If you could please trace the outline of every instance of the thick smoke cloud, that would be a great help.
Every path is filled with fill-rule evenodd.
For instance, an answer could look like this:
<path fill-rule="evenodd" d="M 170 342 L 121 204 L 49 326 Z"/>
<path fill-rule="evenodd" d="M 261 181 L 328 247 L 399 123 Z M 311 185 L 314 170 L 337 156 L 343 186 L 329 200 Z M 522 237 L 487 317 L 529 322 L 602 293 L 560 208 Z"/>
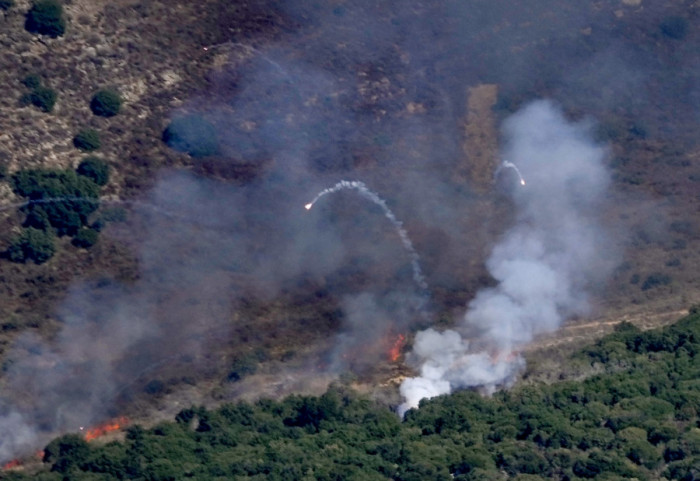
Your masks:
<path fill-rule="evenodd" d="M 456 329 L 440 333 L 431 329 L 416 335 L 413 356 L 420 370 L 420 377 L 405 380 L 400 389 L 406 401 L 400 408 L 401 413 L 417 405 L 420 400 L 471 386 L 484 386 L 488 389 L 508 383 L 524 364 L 517 351 L 539 334 L 556 330 L 566 318 L 588 313 L 588 293 L 602 281 L 613 265 L 608 240 L 597 216 L 609 183 L 609 175 L 604 165 L 606 150 L 591 140 L 591 124 L 586 122 L 570 123 L 556 105 L 548 101 L 539 101 L 528 105 L 505 121 L 503 132 L 506 143 L 503 154 L 517 165 L 527 181 L 525 186 L 518 185 L 513 194 L 514 207 L 517 211 L 517 221 L 494 247 L 487 263 L 488 270 L 497 282 L 496 286 L 479 291 L 469 305 L 463 321 Z"/>

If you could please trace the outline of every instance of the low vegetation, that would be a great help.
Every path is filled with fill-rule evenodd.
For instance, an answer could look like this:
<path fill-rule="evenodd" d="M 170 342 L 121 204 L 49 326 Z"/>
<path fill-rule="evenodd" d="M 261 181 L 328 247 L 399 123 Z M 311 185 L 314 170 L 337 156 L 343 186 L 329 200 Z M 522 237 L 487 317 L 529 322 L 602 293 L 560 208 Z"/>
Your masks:
<path fill-rule="evenodd" d="M 44 112 L 48 113 L 52 112 L 58 96 L 55 90 L 42 85 L 41 80 L 37 75 L 31 74 L 22 79 L 22 83 L 32 90 L 28 93 L 24 94 L 20 99 L 20 105 L 33 105 L 35 106 Z"/>

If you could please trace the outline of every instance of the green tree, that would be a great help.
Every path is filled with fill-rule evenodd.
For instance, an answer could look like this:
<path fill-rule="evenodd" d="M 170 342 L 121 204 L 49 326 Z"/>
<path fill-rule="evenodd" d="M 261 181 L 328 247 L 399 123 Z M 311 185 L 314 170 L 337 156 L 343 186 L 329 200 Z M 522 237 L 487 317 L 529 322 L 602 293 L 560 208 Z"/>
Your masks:
<path fill-rule="evenodd" d="M 83 226 L 87 224 L 89 215 L 96 210 L 99 205 L 99 187 L 90 179 L 70 170 L 44 169 L 23 170 L 14 174 L 10 180 L 15 193 L 29 199 L 29 203 L 24 208 L 32 219 L 27 221 L 34 227 L 40 227 L 45 220 L 55 229 L 59 235 L 73 235 Z"/>
<path fill-rule="evenodd" d="M 659 26 L 660 31 L 666 36 L 675 40 L 681 40 L 686 37 L 688 30 L 688 22 L 685 18 L 678 16 L 671 16 L 663 18 Z"/>
<path fill-rule="evenodd" d="M 99 134 L 96 130 L 92 129 L 81 130 L 74 138 L 73 141 L 74 146 L 80 150 L 88 152 L 96 150 L 100 148 L 101 144 Z"/>
<path fill-rule="evenodd" d="M 25 25 L 26 30 L 32 33 L 36 33 L 49 36 L 53 38 L 61 36 L 65 33 L 65 21 L 63 17 L 63 11 L 62 6 L 57 0 L 36 0 L 27 14 Z"/>
<path fill-rule="evenodd" d="M 19 236 L 13 240 L 6 253 L 7 256 L 11 261 L 24 263 L 30 260 L 37 264 L 41 264 L 45 262 L 53 256 L 55 252 L 54 238 L 53 233 L 49 230 L 45 231 L 31 227 L 27 227 Z"/>
<path fill-rule="evenodd" d="M 76 467 L 76 468 L 87 460 L 90 451 L 87 442 L 80 436 L 76 434 L 67 434 L 52 441 L 44 448 L 44 462 L 52 463 L 52 471 L 56 471 L 62 473 L 67 473 L 71 468 Z"/>
<path fill-rule="evenodd" d="M 112 90 L 103 89 L 97 92 L 93 97 L 90 104 L 90 108 L 95 115 L 106 117 L 111 117 L 119 113 L 122 102 L 121 98 L 118 93 Z"/>
<path fill-rule="evenodd" d="M 98 157 L 90 156 L 84 159 L 79 165 L 77 169 L 78 174 L 89 178 L 96 184 L 100 186 L 106 185 L 109 180 L 109 166 L 105 161 Z"/>

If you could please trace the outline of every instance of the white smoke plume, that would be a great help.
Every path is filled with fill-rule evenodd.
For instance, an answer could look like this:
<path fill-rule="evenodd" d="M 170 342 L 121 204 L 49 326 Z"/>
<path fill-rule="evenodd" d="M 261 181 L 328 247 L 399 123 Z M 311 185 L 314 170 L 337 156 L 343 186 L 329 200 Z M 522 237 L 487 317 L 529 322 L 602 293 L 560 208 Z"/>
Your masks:
<path fill-rule="evenodd" d="M 455 389 L 478 386 L 491 390 L 500 385 L 507 385 L 525 363 L 516 352 L 539 334 L 554 331 L 570 316 L 587 314 L 588 292 L 602 281 L 612 265 L 605 234 L 597 215 L 610 178 L 604 164 L 606 150 L 592 140 L 590 122 L 569 123 L 559 108 L 549 101 L 537 101 L 528 105 L 505 121 L 503 131 L 506 144 L 504 155 L 513 160 L 528 180 L 527 186 L 518 185 L 512 194 L 518 219 L 492 250 L 486 266 L 498 285 L 480 291 L 471 302 L 462 322 L 456 328 L 442 333 L 429 329 L 416 335 L 413 356 L 420 368 L 418 377 L 405 380 L 400 389 L 406 401 L 398 408 L 401 415 L 408 409 L 416 407 L 421 399 L 448 393 Z"/>

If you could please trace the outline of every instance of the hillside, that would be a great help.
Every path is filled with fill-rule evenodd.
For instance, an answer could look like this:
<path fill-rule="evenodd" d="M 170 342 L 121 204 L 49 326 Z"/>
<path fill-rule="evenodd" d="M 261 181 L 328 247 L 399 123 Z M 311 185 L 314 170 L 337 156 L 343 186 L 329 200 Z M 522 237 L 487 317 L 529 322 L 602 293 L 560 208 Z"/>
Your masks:
<path fill-rule="evenodd" d="M 0 441 L 0 461 L 43 444 L 50 438 L 125 416 L 151 426 L 191 405 L 215 406 L 240 399 L 323 393 L 333 381 L 350 384 L 393 405 L 400 404 L 399 383 L 422 375 L 414 340 L 428 328 L 459 330 L 460 349 L 508 372 L 496 380 L 468 382 L 491 387 L 556 378 L 569 351 L 608 332 L 625 320 L 646 329 L 668 323 L 678 312 L 700 302 L 698 188 L 700 177 L 700 18 L 694 1 L 605 0 L 572 3 L 544 0 L 519 6 L 505 0 L 377 2 L 359 0 L 309 4 L 302 1 L 252 1 L 66 0 L 58 3 L 65 32 L 35 32 L 26 22 L 39 1 L 0 1 L 0 111 L 0 358 L 0 431 L 18 433 Z M 474 322 L 474 301 L 501 292 L 520 295 L 489 322 Z M 341 180 L 362 182 L 367 190 L 342 188 L 322 196 L 311 210 L 303 207 Z M 111 109 L 93 107 L 99 91 L 117 97 Z M 537 104 L 553 122 L 527 120 Z M 281 401 L 274 409 L 292 411 L 295 401 Z M 515 273 L 507 267 L 525 264 L 537 269 Z M 553 272 L 551 282 L 532 282 L 543 272 Z M 652 477 L 661 467 L 630 470 Z M 503 264 L 496 255 L 510 249 Z"/>

